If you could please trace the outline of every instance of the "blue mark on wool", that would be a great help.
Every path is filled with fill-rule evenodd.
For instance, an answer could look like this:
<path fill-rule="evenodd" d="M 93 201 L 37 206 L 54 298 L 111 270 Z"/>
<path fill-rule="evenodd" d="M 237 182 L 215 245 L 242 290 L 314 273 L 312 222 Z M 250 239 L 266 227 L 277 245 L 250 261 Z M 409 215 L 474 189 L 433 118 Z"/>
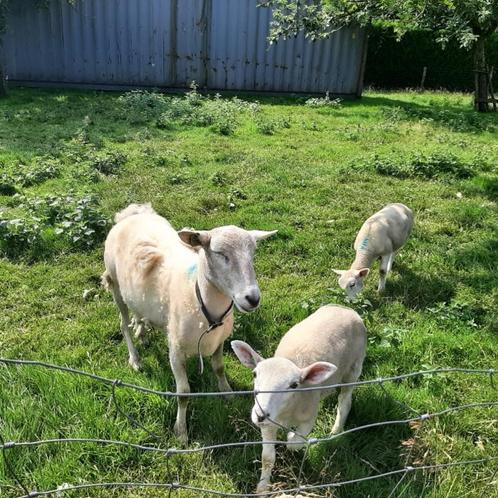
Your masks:
<path fill-rule="evenodd" d="M 187 270 L 187 275 L 190 280 L 194 278 L 197 272 L 197 263 L 193 263 Z"/>
<path fill-rule="evenodd" d="M 360 249 L 362 250 L 366 250 L 368 245 L 368 237 L 365 237 L 361 243 L 360 245 Z"/>

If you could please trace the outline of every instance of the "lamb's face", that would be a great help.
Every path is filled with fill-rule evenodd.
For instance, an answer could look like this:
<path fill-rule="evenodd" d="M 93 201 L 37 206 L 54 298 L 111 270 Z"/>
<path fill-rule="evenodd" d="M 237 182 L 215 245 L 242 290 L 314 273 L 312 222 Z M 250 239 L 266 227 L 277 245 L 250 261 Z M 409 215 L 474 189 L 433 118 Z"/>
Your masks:
<path fill-rule="evenodd" d="M 259 362 L 253 370 L 255 391 L 269 391 L 290 390 L 298 388 L 302 383 L 302 378 L 303 372 L 291 361 L 285 358 L 274 357 Z M 261 427 L 272 423 L 271 419 L 280 422 L 283 414 L 292 409 L 292 405 L 298 393 L 288 392 L 278 393 L 274 392 L 270 393 L 263 392 L 255 395 L 255 402 L 251 414 L 251 419 L 254 424 Z"/>
<path fill-rule="evenodd" d="M 232 348 L 243 365 L 253 370 L 255 395 L 255 403 L 251 413 L 251 421 L 260 427 L 272 424 L 272 420 L 285 424 L 288 414 L 292 415 L 293 405 L 300 393 L 291 391 L 294 389 L 324 384 L 336 371 L 337 367 L 331 363 L 322 361 L 315 362 L 304 368 L 300 368 L 287 358 L 275 357 L 264 359 L 249 345 L 242 341 L 236 340 L 231 342 Z M 285 391 L 289 392 L 265 392 L 268 391 Z"/>
<path fill-rule="evenodd" d="M 235 226 L 224 226 L 207 231 L 199 231 L 183 230 L 178 233 L 182 241 L 196 248 L 202 247 L 206 265 L 206 278 L 222 292 L 233 300 L 238 309 L 243 312 L 254 311 L 260 304 L 260 292 L 254 269 L 254 258 L 257 241 L 267 238 L 277 232 L 253 231 L 248 231 Z"/>
<path fill-rule="evenodd" d="M 363 287 L 363 282 L 364 278 L 368 275 L 369 269 L 365 268 L 360 270 L 333 270 L 338 276 L 338 282 L 340 287 L 344 289 L 349 299 L 353 299 L 362 291 Z"/>

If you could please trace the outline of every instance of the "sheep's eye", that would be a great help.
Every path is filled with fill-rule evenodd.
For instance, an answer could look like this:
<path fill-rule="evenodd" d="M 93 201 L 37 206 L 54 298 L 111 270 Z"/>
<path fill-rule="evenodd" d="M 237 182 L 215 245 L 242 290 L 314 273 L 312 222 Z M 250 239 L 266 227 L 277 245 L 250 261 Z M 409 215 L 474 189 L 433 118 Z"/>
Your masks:
<path fill-rule="evenodd" d="M 253 371 L 253 376 L 255 379 L 257 375 L 256 371 Z"/>
<path fill-rule="evenodd" d="M 350 288 L 353 288 L 355 286 L 355 282 L 351 282 L 349 285 Z"/>
<path fill-rule="evenodd" d="M 289 387 L 291 389 L 296 389 L 298 387 L 298 383 L 297 382 L 293 382 Z"/>
<path fill-rule="evenodd" d="M 222 258 L 223 258 L 226 263 L 230 262 L 229 261 L 228 255 L 227 257 L 224 253 L 219 252 L 215 253 L 220 256 Z"/>

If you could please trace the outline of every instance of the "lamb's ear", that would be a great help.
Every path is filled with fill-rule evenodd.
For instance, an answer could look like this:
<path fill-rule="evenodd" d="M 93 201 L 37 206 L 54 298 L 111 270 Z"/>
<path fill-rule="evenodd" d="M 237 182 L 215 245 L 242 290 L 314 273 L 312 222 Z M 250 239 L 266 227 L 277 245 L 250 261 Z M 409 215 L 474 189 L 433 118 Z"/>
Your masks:
<path fill-rule="evenodd" d="M 254 230 L 250 230 L 249 232 L 256 242 L 266 239 L 272 236 L 278 232 L 278 230 L 268 231 Z"/>
<path fill-rule="evenodd" d="M 302 369 L 301 382 L 313 385 L 314 384 L 320 384 L 327 380 L 329 377 L 337 371 L 337 367 L 333 364 L 328 362 L 316 362 Z"/>
<path fill-rule="evenodd" d="M 362 268 L 356 272 L 356 275 L 361 278 L 365 278 L 369 273 L 369 268 Z"/>
<path fill-rule="evenodd" d="M 341 276 L 345 273 L 345 270 L 341 270 L 333 269 L 332 270 L 336 275 Z"/>
<path fill-rule="evenodd" d="M 194 248 L 197 248 L 201 246 L 205 248 L 209 246 L 211 238 L 209 231 L 198 231 L 187 229 L 183 229 L 178 232 L 178 235 L 182 241 L 184 243 Z"/>
<path fill-rule="evenodd" d="M 236 355 L 242 364 L 247 367 L 253 369 L 263 358 L 246 343 L 238 340 L 233 340 L 235 341 L 231 341 L 231 346 Z"/>

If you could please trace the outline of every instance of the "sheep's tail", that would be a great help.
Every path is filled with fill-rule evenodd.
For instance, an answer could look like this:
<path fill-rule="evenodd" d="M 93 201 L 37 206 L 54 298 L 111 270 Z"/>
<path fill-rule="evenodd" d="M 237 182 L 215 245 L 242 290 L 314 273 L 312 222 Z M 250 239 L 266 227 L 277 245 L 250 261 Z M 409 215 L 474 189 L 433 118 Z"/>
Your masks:
<path fill-rule="evenodd" d="M 121 211 L 116 214 L 114 218 L 115 223 L 118 223 L 128 217 L 139 214 L 154 214 L 156 213 L 149 202 L 146 204 L 131 204 L 127 207 Z"/>
<path fill-rule="evenodd" d="M 112 292 L 113 286 L 113 281 L 110 275 L 107 270 L 102 274 L 101 279 L 101 283 L 102 285 L 107 291 Z"/>

